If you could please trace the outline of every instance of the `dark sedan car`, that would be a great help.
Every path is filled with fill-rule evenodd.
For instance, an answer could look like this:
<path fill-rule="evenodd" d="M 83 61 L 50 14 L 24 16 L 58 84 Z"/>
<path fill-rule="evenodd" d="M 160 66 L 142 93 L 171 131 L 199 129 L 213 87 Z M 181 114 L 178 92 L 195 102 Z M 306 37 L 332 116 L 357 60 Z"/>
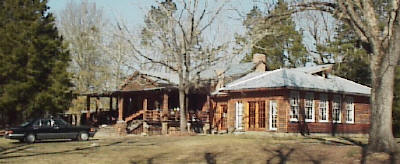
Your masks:
<path fill-rule="evenodd" d="M 96 131 L 96 129 L 85 126 L 73 126 L 61 119 L 55 118 L 43 118 L 41 119 L 35 119 L 22 124 L 20 126 L 7 130 L 5 137 L 9 139 L 14 139 L 19 140 L 22 142 L 24 141 L 28 143 L 33 143 L 38 140 L 55 139 L 70 139 L 82 141 L 85 141 L 89 139 L 89 137 L 93 137 Z"/>

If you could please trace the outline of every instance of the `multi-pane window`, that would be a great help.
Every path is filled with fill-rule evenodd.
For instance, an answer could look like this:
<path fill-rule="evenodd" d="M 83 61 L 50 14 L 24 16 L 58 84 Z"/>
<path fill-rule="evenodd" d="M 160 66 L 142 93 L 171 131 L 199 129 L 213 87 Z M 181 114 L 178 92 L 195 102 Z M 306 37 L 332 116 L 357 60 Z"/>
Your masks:
<path fill-rule="evenodd" d="M 332 105 L 332 116 L 333 122 L 338 123 L 342 122 L 341 121 L 341 103 L 340 96 L 334 96 L 333 102 Z"/>
<path fill-rule="evenodd" d="M 290 121 L 298 121 L 298 120 L 299 114 L 298 116 L 299 110 L 299 92 L 296 92 L 294 91 L 290 93 Z"/>
<path fill-rule="evenodd" d="M 265 101 L 259 101 L 258 104 L 258 127 L 261 128 L 265 128 Z"/>
<path fill-rule="evenodd" d="M 320 115 L 319 121 L 322 122 L 328 122 L 328 118 L 329 114 L 328 113 L 329 109 L 327 108 L 329 108 L 328 99 L 326 94 L 322 94 L 320 95 L 319 110 L 319 117 Z"/>
<path fill-rule="evenodd" d="M 308 122 L 314 122 L 314 97 L 312 93 L 307 93 L 304 102 L 305 100 L 305 121 Z"/>
<path fill-rule="evenodd" d="M 277 105 L 276 101 L 270 101 L 270 113 L 269 124 L 270 130 L 277 130 L 277 123 L 278 117 L 277 119 L 278 115 L 278 112 Z"/>
<path fill-rule="evenodd" d="M 346 100 L 346 123 L 354 123 L 354 107 L 353 98 L 351 97 L 347 97 Z"/>
<path fill-rule="evenodd" d="M 238 130 L 242 130 L 243 128 L 243 103 L 241 102 L 236 102 L 236 127 Z"/>

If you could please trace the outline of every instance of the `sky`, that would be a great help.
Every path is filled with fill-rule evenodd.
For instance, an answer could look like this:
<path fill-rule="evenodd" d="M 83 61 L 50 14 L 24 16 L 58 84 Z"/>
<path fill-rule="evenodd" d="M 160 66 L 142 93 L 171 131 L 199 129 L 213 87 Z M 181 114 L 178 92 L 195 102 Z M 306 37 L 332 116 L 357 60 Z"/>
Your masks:
<path fill-rule="evenodd" d="M 227 0 L 230 2 L 225 7 L 224 11 L 214 23 L 212 28 L 208 28 L 205 34 L 205 39 L 210 42 L 219 43 L 234 42 L 234 37 L 236 33 L 244 35 L 245 29 L 242 24 L 244 16 L 251 10 L 254 5 L 263 6 L 262 2 L 255 0 Z M 109 23 L 114 24 L 123 21 L 132 33 L 139 34 L 144 24 L 144 18 L 151 6 L 162 0 L 87 0 L 87 1 L 96 3 L 96 8 L 102 8 Z M 54 13 L 56 17 L 63 11 L 69 2 L 73 2 L 78 4 L 84 0 L 49 0 L 48 5 L 50 8 L 50 12 Z M 209 0 L 209 8 L 216 8 L 223 1 L 219 0 Z M 243 55 L 239 55 L 233 59 L 237 62 L 240 61 Z M 179 1 L 177 0 L 178 5 Z"/>
<path fill-rule="evenodd" d="M 106 18 L 111 24 L 115 24 L 117 21 L 123 21 L 132 32 L 137 33 L 141 30 L 144 24 L 144 19 L 145 15 L 151 7 L 152 5 L 156 5 L 157 2 L 163 0 L 87 0 L 87 1 L 96 3 L 96 7 L 102 8 L 106 16 Z M 264 5 L 261 0 L 231 0 L 225 7 L 225 12 L 220 16 L 219 20 L 216 20 L 215 27 L 206 34 L 210 40 L 217 38 L 216 42 L 225 42 L 234 41 L 234 33 L 244 34 L 245 29 L 242 25 L 243 17 L 256 5 L 262 10 Z M 49 0 L 48 4 L 50 7 L 50 12 L 54 13 L 56 17 L 65 9 L 67 3 L 72 2 L 79 4 L 82 0 Z M 308 48 L 315 49 L 315 46 L 313 40 L 307 32 L 305 32 L 303 42 Z M 305 22 L 297 20 L 296 24 L 305 27 L 309 25 Z M 211 3 L 220 2 L 222 0 L 210 0 Z M 218 4 L 209 4 L 209 6 L 216 5 Z M 275 1 L 277 0 L 269 0 L 269 2 Z"/>
<path fill-rule="evenodd" d="M 87 0 L 90 2 L 95 2 L 97 7 L 102 8 L 107 18 L 111 22 L 117 18 L 119 19 L 121 18 L 127 22 L 130 26 L 134 28 L 138 28 L 142 26 L 144 21 L 144 17 L 147 12 L 151 6 L 156 4 L 157 0 Z M 254 0 L 233 0 L 226 6 L 226 10 L 227 9 L 235 7 L 243 14 L 247 13 L 254 5 L 261 4 Z M 61 11 L 65 9 L 66 4 L 70 2 L 80 3 L 83 0 L 49 0 L 50 12 L 55 13 L 56 17 Z M 234 19 L 224 19 L 229 21 L 225 24 L 241 25 L 241 20 L 236 12 L 229 11 L 224 15 L 230 17 L 234 17 Z M 233 33 L 242 30 L 242 29 L 231 28 Z"/>

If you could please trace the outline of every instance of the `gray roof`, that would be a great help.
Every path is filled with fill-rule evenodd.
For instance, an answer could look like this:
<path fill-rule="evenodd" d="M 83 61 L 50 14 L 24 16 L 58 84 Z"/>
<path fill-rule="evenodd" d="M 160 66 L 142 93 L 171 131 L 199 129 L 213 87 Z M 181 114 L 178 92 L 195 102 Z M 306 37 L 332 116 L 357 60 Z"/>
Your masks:
<path fill-rule="evenodd" d="M 252 62 L 246 62 L 248 63 L 231 64 L 224 66 L 216 66 L 208 68 L 200 72 L 200 80 L 202 80 L 217 79 L 217 75 L 215 71 L 218 70 L 223 70 L 224 72 L 224 76 L 227 77 L 242 76 L 252 71 L 255 66 L 256 65 Z M 147 76 L 154 81 L 158 83 L 173 84 L 179 84 L 179 77 L 175 72 L 165 73 L 166 72 L 147 71 L 141 70 L 140 73 Z"/>
<path fill-rule="evenodd" d="M 247 89 L 270 88 L 281 88 L 279 87 L 296 88 L 310 90 L 314 90 L 330 92 L 342 92 L 346 93 L 355 94 L 370 95 L 371 89 L 368 87 L 354 82 L 334 75 L 329 75 L 327 78 L 316 75 L 312 75 L 317 68 L 305 68 L 301 69 L 297 68 L 293 69 L 288 69 L 284 68 L 281 69 L 259 73 L 251 73 L 241 78 L 230 83 L 215 93 L 219 93 L 225 91 L 243 90 Z"/>
<path fill-rule="evenodd" d="M 146 71 L 142 70 L 141 69 L 140 74 L 145 75 L 152 80 L 157 83 L 166 84 L 179 84 L 179 78 L 177 74 L 175 73 L 169 73 L 157 71 Z"/>

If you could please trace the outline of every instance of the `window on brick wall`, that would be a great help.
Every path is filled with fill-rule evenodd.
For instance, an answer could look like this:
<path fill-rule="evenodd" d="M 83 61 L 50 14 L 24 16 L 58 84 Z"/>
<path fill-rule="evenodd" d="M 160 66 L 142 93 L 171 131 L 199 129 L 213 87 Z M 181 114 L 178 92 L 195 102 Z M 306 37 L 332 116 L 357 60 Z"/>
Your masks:
<path fill-rule="evenodd" d="M 329 102 L 326 94 L 322 94 L 320 95 L 319 110 L 319 122 L 328 122 L 329 116 L 329 104 L 328 104 Z"/>
<path fill-rule="evenodd" d="M 270 101 L 270 109 L 269 116 L 270 114 L 269 121 L 269 126 L 270 130 L 277 130 L 278 114 L 277 102 L 275 101 Z"/>
<path fill-rule="evenodd" d="M 314 122 L 315 118 L 314 117 L 314 97 L 313 93 L 307 93 L 304 101 L 305 105 L 304 108 L 305 106 L 305 121 L 308 122 Z"/>
<path fill-rule="evenodd" d="M 298 120 L 299 114 L 298 116 L 299 110 L 299 92 L 293 91 L 290 94 L 290 121 L 298 121 Z"/>
<path fill-rule="evenodd" d="M 346 100 L 346 123 L 354 123 L 354 105 L 353 98 L 351 97 L 347 97 Z"/>
<path fill-rule="evenodd" d="M 334 123 L 340 123 L 341 121 L 341 101 L 340 96 L 334 96 L 333 102 L 332 105 L 332 118 Z"/>

